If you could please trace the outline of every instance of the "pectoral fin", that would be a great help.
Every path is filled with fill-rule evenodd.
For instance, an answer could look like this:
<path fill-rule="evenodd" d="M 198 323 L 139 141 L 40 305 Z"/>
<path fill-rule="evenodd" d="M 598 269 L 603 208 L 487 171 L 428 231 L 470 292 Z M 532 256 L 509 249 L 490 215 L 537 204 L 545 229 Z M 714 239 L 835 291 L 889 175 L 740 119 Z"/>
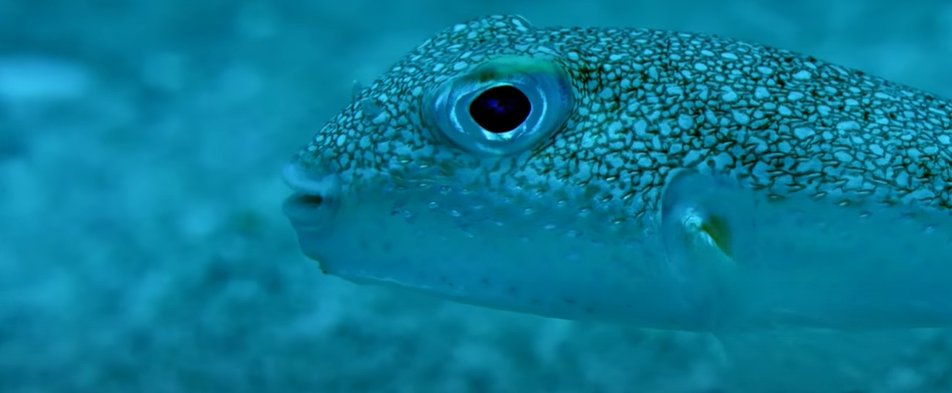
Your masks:
<path fill-rule="evenodd" d="M 732 280 L 738 267 L 739 242 L 752 241 L 754 235 L 750 217 L 751 199 L 741 190 L 731 183 L 691 171 L 681 171 L 671 176 L 662 198 L 662 233 L 668 266 L 672 273 L 681 283 L 685 297 L 701 312 L 707 312 L 713 325 L 720 327 L 735 301 Z"/>
<path fill-rule="evenodd" d="M 832 393 L 898 391 L 931 392 L 952 391 L 952 384 L 923 373 L 912 363 L 923 356 L 921 337 L 927 329 L 885 328 L 922 325 L 949 317 L 933 298 L 942 298 L 936 283 L 948 278 L 949 263 L 940 264 L 938 255 L 925 254 L 926 250 L 947 250 L 937 233 L 946 227 L 937 215 L 904 216 L 897 212 L 865 208 L 857 203 L 845 207 L 829 201 L 815 201 L 800 195 L 786 195 L 774 200 L 766 193 L 745 188 L 732 180 L 686 170 L 672 175 L 662 198 L 662 230 L 668 265 L 699 313 L 705 313 L 723 349 L 725 391 L 733 393 Z M 907 249 L 906 259 L 897 258 L 899 249 Z M 869 325 L 881 330 L 862 330 Z M 921 228 L 930 228 L 931 232 L 923 234 Z M 941 373 L 952 372 L 947 366 Z"/>

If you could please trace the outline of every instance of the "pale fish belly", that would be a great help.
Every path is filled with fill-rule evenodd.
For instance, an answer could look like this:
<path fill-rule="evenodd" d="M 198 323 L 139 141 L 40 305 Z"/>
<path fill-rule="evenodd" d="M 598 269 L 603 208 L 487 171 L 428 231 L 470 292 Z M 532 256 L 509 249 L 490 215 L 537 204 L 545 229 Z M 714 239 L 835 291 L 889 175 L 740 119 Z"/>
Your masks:
<path fill-rule="evenodd" d="M 301 246 L 305 254 L 317 261 L 325 272 L 355 282 L 388 283 L 476 305 L 570 320 L 592 320 L 628 323 L 644 327 L 687 330 L 706 329 L 710 316 L 689 302 L 664 263 L 664 250 L 658 230 L 628 223 L 612 223 L 609 217 L 597 210 L 580 215 L 577 206 L 559 205 L 550 200 L 525 201 L 519 204 L 504 202 L 487 193 L 450 191 L 447 186 L 401 192 L 397 201 L 389 193 L 369 194 L 341 202 L 331 220 L 309 229 L 302 225 L 296 225 Z M 290 199 L 284 206 L 290 217 L 300 216 L 293 211 L 302 207 Z"/>
<path fill-rule="evenodd" d="M 580 214 L 578 208 L 546 200 L 503 201 L 488 193 L 464 192 L 445 186 L 400 192 L 398 201 L 387 191 L 344 200 L 316 226 L 297 224 L 301 248 L 328 273 L 356 282 L 383 282 L 440 295 L 467 303 L 558 318 L 619 322 L 644 327 L 700 331 L 740 331 L 811 327 L 857 330 L 934 327 L 952 325 L 952 301 L 947 295 L 952 273 L 947 257 L 952 249 L 952 220 L 947 213 L 909 205 L 872 204 L 861 199 L 833 196 L 818 200 L 804 194 L 780 196 L 748 189 L 728 178 L 684 170 L 671 178 L 657 216 L 619 222 L 597 210 Z M 290 217 L 315 215 L 294 214 L 294 198 L 284 206 Z"/>

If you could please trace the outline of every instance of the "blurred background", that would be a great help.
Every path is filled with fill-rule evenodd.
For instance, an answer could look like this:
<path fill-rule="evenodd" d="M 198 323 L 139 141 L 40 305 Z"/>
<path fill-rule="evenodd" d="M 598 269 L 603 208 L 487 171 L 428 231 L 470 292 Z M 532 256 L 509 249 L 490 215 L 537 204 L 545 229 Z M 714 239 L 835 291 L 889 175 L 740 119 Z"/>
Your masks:
<path fill-rule="evenodd" d="M 393 62 L 441 28 L 488 13 L 519 13 L 536 25 L 644 27 L 715 33 L 803 52 L 945 96 L 952 95 L 952 2 L 936 0 L 666 0 L 517 1 L 357 0 L 165 0 L 0 0 L 0 393 L 71 392 L 284 392 L 716 392 L 717 378 L 710 341 L 693 335 L 642 331 L 617 326 L 559 321 L 465 306 L 385 288 L 358 286 L 320 274 L 316 264 L 303 257 L 279 206 L 287 191 L 278 175 L 283 162 L 350 99 L 354 80 L 370 82 Z M 914 391 L 919 386 L 948 386 L 952 353 L 932 340 L 908 358 L 898 359 L 894 372 L 884 378 L 882 391 Z"/>

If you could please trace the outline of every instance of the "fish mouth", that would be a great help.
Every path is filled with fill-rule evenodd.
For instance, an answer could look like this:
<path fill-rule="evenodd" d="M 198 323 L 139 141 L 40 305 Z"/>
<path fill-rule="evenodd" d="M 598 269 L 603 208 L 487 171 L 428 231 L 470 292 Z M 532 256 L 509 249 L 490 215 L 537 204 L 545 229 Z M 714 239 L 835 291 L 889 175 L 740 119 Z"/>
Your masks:
<path fill-rule="evenodd" d="M 325 231 L 331 227 L 339 209 L 342 194 L 340 177 L 335 174 L 305 169 L 296 162 L 290 162 L 284 166 L 282 173 L 285 182 L 294 192 L 284 200 L 282 208 L 285 215 L 297 231 L 303 232 Z"/>

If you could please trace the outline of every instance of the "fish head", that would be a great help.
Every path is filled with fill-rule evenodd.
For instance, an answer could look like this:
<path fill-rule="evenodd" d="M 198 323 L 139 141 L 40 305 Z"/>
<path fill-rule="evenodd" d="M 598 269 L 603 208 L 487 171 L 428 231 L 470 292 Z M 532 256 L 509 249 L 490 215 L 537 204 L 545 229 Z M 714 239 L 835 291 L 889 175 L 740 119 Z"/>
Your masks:
<path fill-rule="evenodd" d="M 355 100 L 322 128 L 285 168 L 284 177 L 295 193 L 285 201 L 284 210 L 296 231 L 304 254 L 318 262 L 325 273 L 357 282 L 392 284 L 472 304 L 566 319 L 621 319 L 645 326 L 676 327 L 697 323 L 698 313 L 686 303 L 666 268 L 663 246 L 656 226 L 659 185 L 665 174 L 646 159 L 632 158 L 631 151 L 634 119 L 617 117 L 635 96 L 605 86 L 619 76 L 601 61 L 585 58 L 571 48 L 586 34 L 585 30 L 555 32 L 533 28 L 519 16 L 492 16 L 453 26 L 425 42 L 356 96 Z"/>

